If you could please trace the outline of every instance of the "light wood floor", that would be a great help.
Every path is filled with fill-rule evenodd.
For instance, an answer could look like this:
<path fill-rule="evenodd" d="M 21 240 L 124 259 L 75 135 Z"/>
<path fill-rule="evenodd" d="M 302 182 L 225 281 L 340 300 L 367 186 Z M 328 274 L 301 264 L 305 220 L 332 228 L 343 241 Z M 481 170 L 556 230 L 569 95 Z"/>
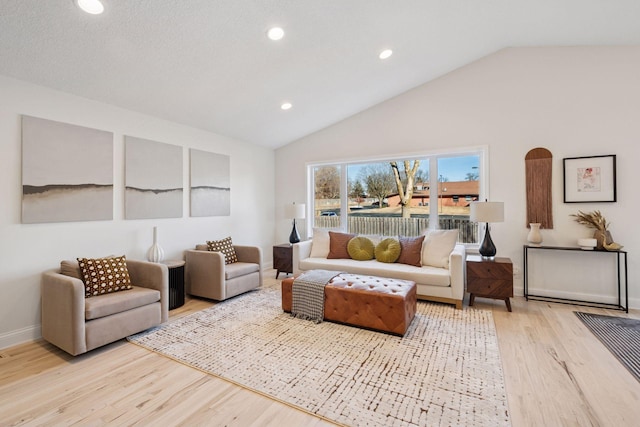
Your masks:
<path fill-rule="evenodd" d="M 122 340 L 75 358 L 42 341 L 0 350 L 0 425 L 147 425 L 278 426 L 324 426 L 333 424 L 168 359 Z M 513 312 L 507 313 L 504 302 L 478 298 L 474 307 L 493 310 L 503 364 L 512 426 L 640 426 L 640 384 L 581 323 L 574 314 L 574 310 L 625 316 L 622 312 L 530 301 L 517 297 L 512 300 Z M 211 302 L 189 298 L 184 306 L 170 312 L 172 319 L 206 308 Z M 272 272 L 267 274 L 265 286 L 277 286 Z M 627 316 L 640 318 L 640 311 L 634 311 Z"/>

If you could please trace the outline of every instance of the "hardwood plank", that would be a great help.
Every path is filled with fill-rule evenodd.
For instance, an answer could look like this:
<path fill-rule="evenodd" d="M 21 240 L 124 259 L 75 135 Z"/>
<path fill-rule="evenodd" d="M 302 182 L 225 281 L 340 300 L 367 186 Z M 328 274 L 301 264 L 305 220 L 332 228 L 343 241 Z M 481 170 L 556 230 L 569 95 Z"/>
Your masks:
<path fill-rule="evenodd" d="M 327 426 L 331 423 L 218 378 L 206 374 L 122 340 L 74 358 L 40 340 L 0 351 L 0 425 L 187 425 L 280 426 L 284 425 Z M 476 299 L 475 307 L 463 309 L 487 309 L 493 311 L 502 360 L 510 412 L 513 426 L 633 426 L 640 417 L 640 384 L 573 314 L 574 310 L 640 318 L 640 312 L 633 309 L 629 315 L 617 311 L 525 300 L 521 296 L 512 299 L 513 312 L 508 313 L 502 300 Z M 173 319 L 210 307 L 214 302 L 188 297 L 184 306 L 172 311 L 169 316 Z M 273 270 L 266 273 L 265 287 L 279 286 Z"/>

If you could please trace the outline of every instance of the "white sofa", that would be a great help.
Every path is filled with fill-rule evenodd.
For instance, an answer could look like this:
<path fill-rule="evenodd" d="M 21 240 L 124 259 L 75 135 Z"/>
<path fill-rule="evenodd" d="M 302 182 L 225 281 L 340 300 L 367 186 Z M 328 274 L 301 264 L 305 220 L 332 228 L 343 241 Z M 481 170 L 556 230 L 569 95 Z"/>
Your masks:
<path fill-rule="evenodd" d="M 418 298 L 421 299 L 452 304 L 461 309 L 465 291 L 465 258 L 466 254 L 464 245 L 456 244 L 449 256 L 448 268 L 436 267 L 425 265 L 419 267 L 405 264 L 379 262 L 375 259 L 366 261 L 360 261 L 352 259 L 329 259 L 325 257 L 311 257 L 313 240 L 308 240 L 293 244 L 293 266 L 294 274 L 314 269 L 321 269 L 341 271 L 354 274 L 363 274 L 414 281 L 417 285 Z"/>

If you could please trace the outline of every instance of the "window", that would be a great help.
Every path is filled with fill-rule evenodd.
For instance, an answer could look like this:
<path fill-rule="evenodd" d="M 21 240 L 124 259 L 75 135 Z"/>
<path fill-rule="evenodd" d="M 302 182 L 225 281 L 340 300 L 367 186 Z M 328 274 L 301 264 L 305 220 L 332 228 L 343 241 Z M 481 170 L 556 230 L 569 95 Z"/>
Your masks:
<path fill-rule="evenodd" d="M 338 165 L 329 165 L 313 167 L 313 184 L 314 192 L 313 209 L 314 227 L 329 228 L 334 228 L 339 229 L 341 224 L 340 220 L 341 208 L 341 176 L 342 166 Z"/>
<path fill-rule="evenodd" d="M 416 236 L 428 229 L 459 229 L 459 241 L 463 243 L 478 243 L 477 224 L 469 222 L 470 203 L 479 199 L 481 185 L 480 168 L 484 151 L 475 151 L 469 153 L 450 155 L 426 156 L 409 159 L 393 159 L 371 162 L 364 161 L 325 165 L 310 165 L 313 193 L 311 200 L 314 227 L 331 228 L 359 234 L 370 234 Z"/>

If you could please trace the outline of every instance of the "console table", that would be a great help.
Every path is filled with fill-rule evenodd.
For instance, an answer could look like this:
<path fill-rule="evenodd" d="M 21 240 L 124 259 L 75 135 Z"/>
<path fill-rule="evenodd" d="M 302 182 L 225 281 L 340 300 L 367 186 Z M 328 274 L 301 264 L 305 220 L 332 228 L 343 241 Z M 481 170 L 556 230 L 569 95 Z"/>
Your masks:
<path fill-rule="evenodd" d="M 523 262 L 524 260 L 524 295 L 527 301 L 530 299 L 537 300 L 604 308 L 610 308 L 622 310 L 628 313 L 628 297 L 627 252 L 622 250 L 613 251 L 595 250 L 586 251 L 578 247 L 544 246 L 540 246 L 524 245 Z M 616 256 L 617 278 L 617 304 L 603 303 L 595 301 L 591 301 L 534 295 L 528 293 L 528 262 L 529 252 L 533 250 L 558 251 L 572 251 L 586 253 L 593 253 Z M 622 288 L 624 285 L 624 297 L 625 305 L 622 304 Z"/>

